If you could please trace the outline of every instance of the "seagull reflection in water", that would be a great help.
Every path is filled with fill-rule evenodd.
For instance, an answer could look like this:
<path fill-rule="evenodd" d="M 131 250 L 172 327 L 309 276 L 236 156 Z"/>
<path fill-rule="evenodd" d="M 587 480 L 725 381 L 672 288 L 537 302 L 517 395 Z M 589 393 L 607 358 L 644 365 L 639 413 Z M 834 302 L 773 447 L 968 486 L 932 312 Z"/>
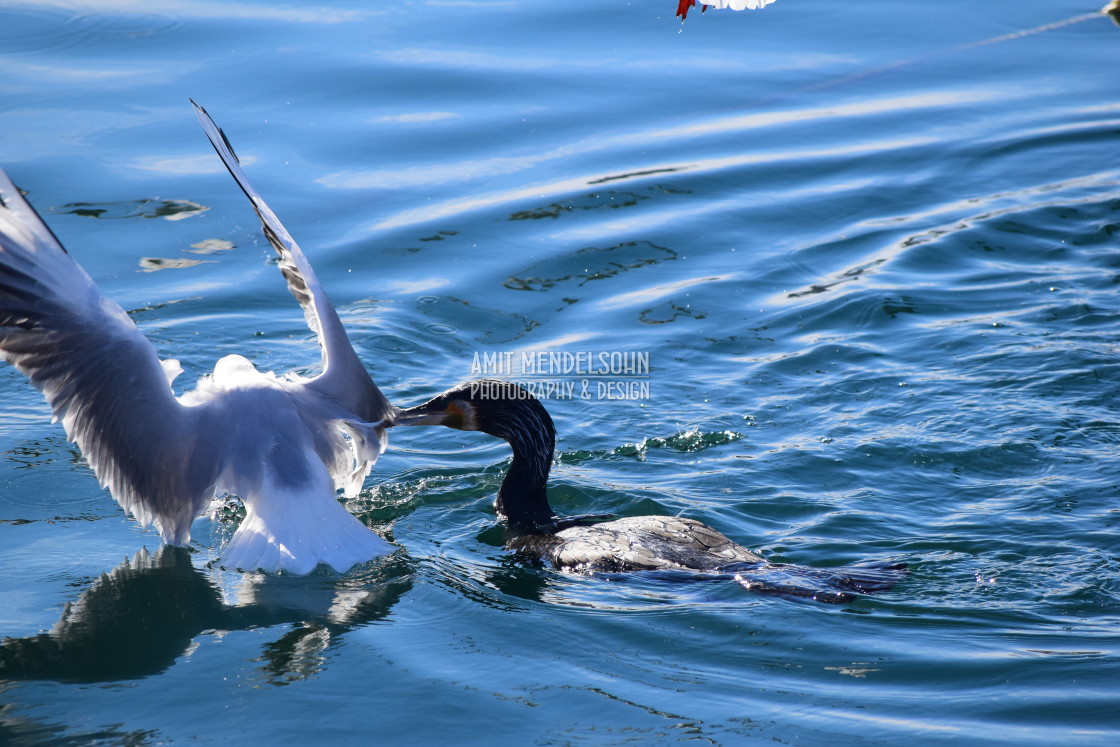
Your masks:
<path fill-rule="evenodd" d="M 265 680 L 278 683 L 305 678 L 319 670 L 321 654 L 348 630 L 383 618 L 412 586 L 411 569 L 396 556 L 361 575 L 350 576 L 344 582 L 329 574 L 298 577 L 239 573 L 232 603 L 225 600 L 213 574 L 194 568 L 189 550 L 164 544 L 154 555 L 143 549 L 98 579 L 75 601 L 67 604 L 60 619 L 48 633 L 0 641 L 0 680 L 43 680 L 69 682 L 106 682 L 140 678 L 161 673 L 194 648 L 199 636 L 254 629 L 293 626 L 261 651 Z"/>

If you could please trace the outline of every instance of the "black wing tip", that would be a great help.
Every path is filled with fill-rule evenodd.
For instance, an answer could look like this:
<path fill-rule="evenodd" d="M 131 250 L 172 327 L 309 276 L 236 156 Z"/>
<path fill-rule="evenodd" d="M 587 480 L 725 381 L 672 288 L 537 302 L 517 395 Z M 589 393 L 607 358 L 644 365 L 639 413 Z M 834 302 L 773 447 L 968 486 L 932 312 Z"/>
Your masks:
<path fill-rule="evenodd" d="M 51 237 L 57 246 L 63 253 L 68 254 L 67 250 L 54 232 L 31 203 L 26 199 L 26 192 L 13 182 L 5 170 L 0 167 L 0 206 L 15 213 L 19 213 L 18 206 L 22 205 L 28 213 L 23 217 L 29 216 L 38 222 L 39 226 Z M 10 195 L 4 188 L 7 184 L 12 188 Z"/>
<path fill-rule="evenodd" d="M 15 196 L 22 196 L 22 192 L 16 184 L 12 180 L 5 170 L 0 167 L 0 205 L 7 209 L 11 210 L 11 200 L 16 198 L 8 194 L 7 186 L 10 185 L 11 190 L 15 192 Z"/>
<path fill-rule="evenodd" d="M 208 124 L 220 136 L 224 145 L 236 162 L 240 165 L 240 160 L 227 136 L 221 128 L 217 125 L 204 107 L 196 102 L 193 98 L 188 98 L 205 130 Z"/>

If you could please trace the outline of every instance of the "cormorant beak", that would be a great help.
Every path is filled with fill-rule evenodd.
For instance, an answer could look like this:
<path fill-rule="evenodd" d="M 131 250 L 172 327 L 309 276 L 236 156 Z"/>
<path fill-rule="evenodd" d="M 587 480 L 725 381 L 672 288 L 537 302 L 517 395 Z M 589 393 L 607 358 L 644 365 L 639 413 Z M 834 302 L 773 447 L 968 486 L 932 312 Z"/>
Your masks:
<path fill-rule="evenodd" d="M 422 405 L 398 411 L 393 421 L 393 426 L 441 425 L 460 430 L 476 430 L 473 409 L 470 403 L 454 398 L 439 396 Z"/>
<path fill-rule="evenodd" d="M 392 426 L 401 426 L 444 425 L 449 411 L 444 407 L 440 407 L 434 400 L 418 406 L 401 410 L 393 418 Z"/>

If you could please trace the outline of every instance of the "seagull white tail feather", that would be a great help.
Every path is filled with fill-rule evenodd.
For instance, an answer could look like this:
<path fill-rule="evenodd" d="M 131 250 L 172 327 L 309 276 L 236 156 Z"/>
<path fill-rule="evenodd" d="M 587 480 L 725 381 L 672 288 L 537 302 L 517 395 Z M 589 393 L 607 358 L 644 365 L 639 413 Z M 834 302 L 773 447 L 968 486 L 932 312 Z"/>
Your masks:
<path fill-rule="evenodd" d="M 242 497 L 246 510 L 246 516 L 221 555 L 219 565 L 229 570 L 258 571 L 284 571 L 299 575 L 310 573 L 318 564 L 326 564 L 341 573 L 355 565 L 393 552 L 395 548 L 363 524 L 338 502 L 329 476 L 325 470 L 316 470 L 312 484 L 293 486 L 265 475 L 259 488 Z"/>

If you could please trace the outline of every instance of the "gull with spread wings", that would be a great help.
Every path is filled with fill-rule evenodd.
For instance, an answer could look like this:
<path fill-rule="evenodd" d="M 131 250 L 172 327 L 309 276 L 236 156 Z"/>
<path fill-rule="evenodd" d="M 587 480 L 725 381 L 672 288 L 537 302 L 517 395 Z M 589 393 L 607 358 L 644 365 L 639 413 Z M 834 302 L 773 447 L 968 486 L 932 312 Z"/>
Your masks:
<path fill-rule="evenodd" d="M 0 352 L 42 392 L 70 440 L 76 443 L 103 486 L 143 526 L 154 525 L 166 543 L 188 544 L 192 523 L 217 495 L 234 494 L 244 502 L 246 515 L 221 556 L 220 565 L 232 569 L 308 573 L 322 562 L 342 573 L 354 565 L 392 552 L 394 547 L 348 512 L 337 500 L 336 489 L 355 496 L 387 441 L 385 430 L 397 411 L 375 385 L 351 345 L 342 324 L 302 251 L 247 179 L 227 139 L 202 107 L 190 102 L 217 153 L 252 204 L 280 260 L 279 266 L 322 350 L 321 374 L 310 378 L 261 372 L 241 355 L 227 355 L 192 390 L 176 398 L 170 384 L 181 369 L 175 360 L 160 360 L 155 349 L 118 305 L 103 295 L 2 170 L 0 180 Z"/>

